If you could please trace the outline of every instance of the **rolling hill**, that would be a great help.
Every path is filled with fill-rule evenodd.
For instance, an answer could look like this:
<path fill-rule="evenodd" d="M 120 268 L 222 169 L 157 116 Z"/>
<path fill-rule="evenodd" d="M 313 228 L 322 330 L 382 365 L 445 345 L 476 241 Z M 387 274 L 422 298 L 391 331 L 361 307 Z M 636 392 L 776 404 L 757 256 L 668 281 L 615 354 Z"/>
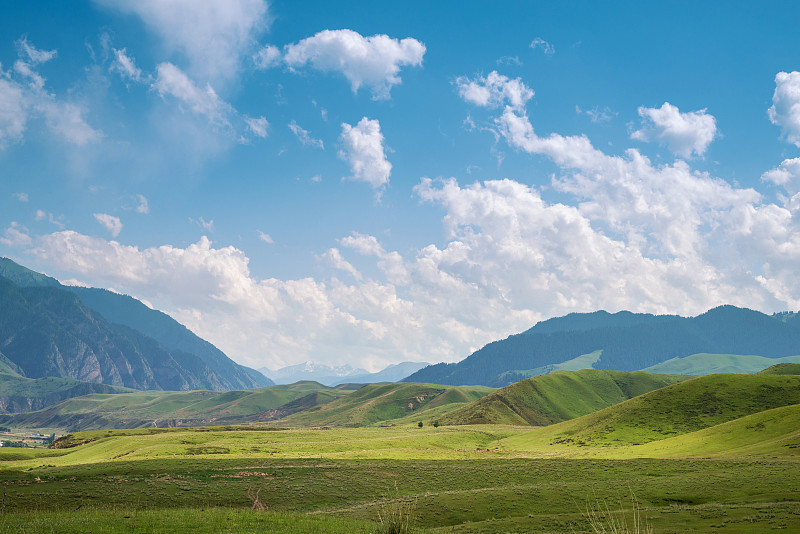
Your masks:
<path fill-rule="evenodd" d="M 800 376 L 784 375 L 752 375 L 718 374 L 695 378 L 662 388 L 588 415 L 529 432 L 511 439 L 507 445 L 513 449 L 526 448 L 534 450 L 570 448 L 623 446 L 644 444 L 695 432 L 769 410 L 800 403 Z"/>
<path fill-rule="evenodd" d="M 648 368 L 669 360 L 699 354 L 756 355 L 766 358 L 780 358 L 797 355 L 800 348 L 800 320 L 796 314 L 766 315 L 756 311 L 728 306 L 720 306 L 696 317 L 660 316 L 622 312 L 611 314 L 601 311 L 588 314 L 574 314 L 542 322 L 525 332 L 488 344 L 458 363 L 431 365 L 405 378 L 406 382 L 426 382 L 455 385 L 476 384 L 501 387 L 531 376 L 548 372 L 550 368 L 601 351 L 598 359 L 590 365 L 596 369 L 633 371 Z"/>
<path fill-rule="evenodd" d="M 271 421 L 317 404 L 333 400 L 340 396 L 350 394 L 352 390 L 345 387 L 333 388 L 313 382 L 300 382 L 290 385 L 280 385 L 240 391 L 219 392 L 209 391 L 139 391 L 121 394 L 94 394 L 73 398 L 37 411 L 10 415 L 0 415 L 0 425 L 18 428 L 56 428 L 71 431 L 126 428 L 163 427 L 238 424 Z"/>
<path fill-rule="evenodd" d="M 59 378 L 51 377 L 35 379 L 26 378 L 16 374 L 0 373 L 0 413 L 14 413 L 35 411 L 70 398 L 96 393 L 103 394 L 111 394 L 131 392 L 131 389 L 103 384 L 84 382 L 69 378 Z"/>
<path fill-rule="evenodd" d="M 352 393 L 328 403 L 294 414 L 280 420 L 280 425 L 303 426 L 366 426 L 381 424 L 407 422 L 438 417 L 447 411 L 472 402 L 490 393 L 492 389 L 484 387 L 456 387 L 431 384 L 404 383 L 394 384 L 373 384 L 367 385 Z"/>
<path fill-rule="evenodd" d="M 640 371 L 633 372 L 584 369 L 572 372 L 562 371 L 523 380 L 496 391 L 470 404 L 442 416 L 441 423 L 446 425 L 459 424 L 502 424 L 544 426 L 579 417 L 619 403 L 637 396 L 691 378 L 686 376 L 653 374 Z"/>

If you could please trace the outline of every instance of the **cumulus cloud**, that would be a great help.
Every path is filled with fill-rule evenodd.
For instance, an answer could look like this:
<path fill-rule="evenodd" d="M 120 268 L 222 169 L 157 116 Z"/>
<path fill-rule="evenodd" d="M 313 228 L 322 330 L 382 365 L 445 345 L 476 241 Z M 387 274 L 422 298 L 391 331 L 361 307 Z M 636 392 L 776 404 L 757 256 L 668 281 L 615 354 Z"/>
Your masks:
<path fill-rule="evenodd" d="M 0 150 L 22 140 L 29 121 L 34 118 L 41 118 L 52 132 L 62 139 L 72 144 L 80 146 L 97 141 L 102 138 L 102 133 L 89 126 L 84 119 L 85 109 L 78 104 L 60 99 L 46 89 L 46 80 L 37 72 L 36 67 L 55 58 L 57 54 L 55 50 L 47 51 L 38 49 L 24 38 L 16 42 L 18 57 L 14 64 L 13 72 L 4 72 L 0 65 Z"/>
<path fill-rule="evenodd" d="M 638 112 L 643 120 L 643 127 L 631 133 L 631 138 L 643 141 L 657 141 L 665 145 L 675 154 L 684 158 L 690 158 L 693 153 L 699 156 L 703 156 L 708 146 L 716 136 L 717 130 L 715 117 L 706 113 L 705 109 L 685 113 L 681 113 L 677 107 L 666 102 L 659 108 L 638 107 Z"/>
<path fill-rule="evenodd" d="M 119 218 L 108 214 L 100 213 L 94 213 L 94 218 L 100 223 L 111 233 L 112 237 L 116 238 L 121 231 L 123 226 Z"/>
<path fill-rule="evenodd" d="M 282 63 L 282 54 L 279 48 L 273 45 L 266 45 L 253 55 L 253 61 L 257 69 L 264 70 L 278 66 Z"/>
<path fill-rule="evenodd" d="M 12 196 L 16 198 L 21 202 L 28 202 L 29 200 L 29 196 L 27 193 L 23 192 L 18 192 L 20 193 L 12 193 Z"/>
<path fill-rule="evenodd" d="M 389 183 L 392 166 L 386 157 L 384 147 L 384 137 L 380 130 L 379 120 L 371 120 L 364 116 L 355 127 L 342 122 L 342 132 L 340 138 L 342 149 L 339 154 L 341 158 L 346 160 L 350 166 L 352 174 L 351 179 L 366 182 L 376 189 L 384 186 Z"/>
<path fill-rule="evenodd" d="M 18 223 L 12 221 L 0 239 L 0 244 L 12 247 L 29 247 L 32 243 L 32 239 L 29 234 L 29 230 Z"/>
<path fill-rule="evenodd" d="M 258 35 L 267 28 L 268 6 L 264 0 L 228 0 L 224 1 L 202 0 L 139 0 L 132 2 L 125 0 L 94 0 L 96 3 L 116 9 L 123 13 L 135 15 L 159 38 L 168 51 L 182 54 L 189 62 L 192 73 L 205 80 L 223 80 L 232 78 L 238 71 L 242 55 L 254 46 Z"/>
<path fill-rule="evenodd" d="M 322 249 L 318 276 L 293 279 L 261 278 L 250 272 L 248 255 L 234 247 L 216 247 L 206 238 L 182 248 L 167 244 L 143 249 L 64 230 L 35 238 L 30 250 L 41 263 L 99 285 L 110 286 L 151 301 L 246 365 L 278 367 L 311 359 L 324 362 L 395 362 L 404 360 L 455 361 L 490 341 L 526 329 L 540 319 L 576 311 L 629 309 L 640 312 L 695 314 L 725 302 L 765 310 L 800 309 L 800 279 L 795 275 L 800 256 L 800 198 L 794 194 L 797 162 L 789 160 L 763 175 L 764 180 L 786 188 L 790 196 L 779 204 L 766 201 L 757 191 L 732 185 L 705 172 L 695 171 L 685 159 L 658 165 L 633 148 L 613 156 L 595 147 L 588 137 L 537 133 L 524 111 L 507 105 L 495 119 L 496 130 L 509 146 L 521 152 L 548 158 L 559 167 L 546 191 L 556 190 L 558 201 L 548 199 L 543 189 L 507 178 L 464 184 L 453 178 L 423 178 L 414 189 L 415 197 L 441 212 L 442 228 L 433 231 L 437 239 L 402 254 L 374 235 L 353 233 Z"/>
<path fill-rule="evenodd" d="M 800 192 L 800 158 L 795 158 L 785 160 L 776 168 L 764 173 L 761 178 L 763 181 L 770 182 L 776 185 L 782 186 L 791 197 Z"/>
<path fill-rule="evenodd" d="M 794 71 L 790 73 L 780 71 L 775 78 L 776 89 L 773 95 L 773 104 L 768 111 L 769 118 L 773 124 L 781 127 L 783 137 L 789 142 L 800 147 L 800 72 Z"/>
<path fill-rule="evenodd" d="M 488 76 L 471 79 L 464 76 L 457 78 L 455 82 L 458 88 L 459 94 L 464 100 L 479 106 L 495 108 L 507 104 L 518 109 L 523 108 L 534 95 L 534 91 L 525 85 L 520 78 L 512 80 L 496 71 L 492 71 Z"/>
<path fill-rule="evenodd" d="M 288 127 L 298 139 L 303 146 L 309 146 L 323 150 L 324 148 L 324 144 L 322 140 L 312 137 L 309 132 L 301 127 L 293 120 L 289 123 Z"/>
<path fill-rule="evenodd" d="M 372 90 L 373 98 L 377 100 L 389 99 L 392 87 L 402 82 L 399 73 L 402 66 L 421 66 L 426 49 L 425 45 L 413 38 L 393 39 L 386 35 L 377 35 L 365 37 L 354 31 L 343 28 L 343 30 L 324 30 L 311 37 L 285 47 L 284 61 L 292 68 L 300 68 L 307 64 L 320 71 L 336 71 L 344 75 L 350 83 L 354 93 L 364 84 Z"/>
<path fill-rule="evenodd" d="M 555 49 L 553 45 L 540 37 L 535 37 L 537 38 L 533 39 L 529 46 L 533 49 L 540 49 L 546 56 L 551 56 L 555 53 Z"/>
<path fill-rule="evenodd" d="M 322 257 L 334 268 L 348 273 L 356 280 L 362 280 L 363 277 L 359 271 L 350 263 L 343 258 L 340 251 L 336 248 L 330 248 Z"/>

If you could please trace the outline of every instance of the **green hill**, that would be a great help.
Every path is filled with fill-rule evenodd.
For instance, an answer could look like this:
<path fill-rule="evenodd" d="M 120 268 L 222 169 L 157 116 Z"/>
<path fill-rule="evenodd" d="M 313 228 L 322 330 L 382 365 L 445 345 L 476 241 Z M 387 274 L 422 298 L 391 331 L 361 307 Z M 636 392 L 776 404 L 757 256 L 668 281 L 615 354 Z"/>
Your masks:
<path fill-rule="evenodd" d="M 522 380 L 492 393 L 468 405 L 453 411 L 442 417 L 441 424 L 483 424 L 548 425 L 582 416 L 619 403 L 636 396 L 688 379 L 686 376 L 653 374 L 640 371 L 632 372 L 585 369 L 578 371 L 563 371 Z"/>
<path fill-rule="evenodd" d="M 0 413 L 7 413 L 28 412 L 41 409 L 45 407 L 71 398 L 95 393 L 110 394 L 116 394 L 134 391 L 130 389 L 108 385 L 81 381 L 69 378 L 61 378 L 51 377 L 35 379 L 26 378 L 18 375 L 0 372 Z"/>
<path fill-rule="evenodd" d="M 756 455 L 783 456 L 800 456 L 800 405 L 796 404 L 760 412 L 688 434 L 653 442 L 633 448 L 632 452 L 637 455 L 647 456 L 683 458 L 690 457 L 735 456 Z"/>
<path fill-rule="evenodd" d="M 783 375 L 800 375 L 800 363 L 781 363 L 769 367 L 759 372 L 758 374 Z"/>
<path fill-rule="evenodd" d="M 279 423 L 295 426 L 366 426 L 390 422 L 399 423 L 414 420 L 428 420 L 432 417 L 437 417 L 446 412 L 474 401 L 490 393 L 493 389 L 480 386 L 449 386 L 413 383 L 396 383 L 392 384 L 369 384 L 350 394 L 323 405 L 303 411 L 282 419 Z"/>
<path fill-rule="evenodd" d="M 507 443 L 510 448 L 537 450 L 552 448 L 597 447 L 643 444 L 690 433 L 771 409 L 800 403 L 800 376 L 719 374 L 700 377 L 662 388 L 602 410 L 513 438 Z"/>
<path fill-rule="evenodd" d="M 644 371 L 655 373 L 698 375 L 725 373 L 754 374 L 778 363 L 789 363 L 800 364 L 800 356 L 795 355 L 779 358 L 770 358 L 754 355 L 717 354 L 700 353 L 680 358 L 674 358 L 644 369 Z"/>
<path fill-rule="evenodd" d="M 352 391 L 344 388 L 332 388 L 313 382 L 300 382 L 295 384 L 274 386 L 249 390 L 225 392 L 203 391 L 139 391 L 121 394 L 94 394 L 73 398 L 34 412 L 0 416 L 0 425 L 19 428 L 57 428 L 71 431 L 103 429 L 237 424 L 262 421 L 270 421 L 313 406 L 321 402 L 328 402 Z"/>

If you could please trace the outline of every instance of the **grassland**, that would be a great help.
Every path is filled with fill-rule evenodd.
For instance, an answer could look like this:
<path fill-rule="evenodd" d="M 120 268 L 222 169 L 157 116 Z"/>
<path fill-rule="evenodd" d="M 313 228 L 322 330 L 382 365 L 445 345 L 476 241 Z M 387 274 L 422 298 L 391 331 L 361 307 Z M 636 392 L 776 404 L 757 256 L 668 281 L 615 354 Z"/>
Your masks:
<path fill-rule="evenodd" d="M 380 532 L 377 515 L 397 505 L 412 513 L 416 533 L 592 532 L 586 516 L 587 507 L 599 506 L 630 515 L 633 498 L 656 533 L 800 531 L 800 376 L 778 373 L 793 371 L 793 367 L 756 375 L 714 375 L 685 380 L 662 378 L 671 384 L 655 390 L 634 373 L 609 374 L 594 371 L 574 373 L 586 387 L 627 397 L 647 389 L 647 393 L 574 419 L 536 429 L 527 425 L 429 425 L 432 413 L 444 420 L 453 406 L 480 404 L 491 390 L 417 384 L 363 388 L 273 423 L 231 427 L 121 429 L 81 432 L 62 438 L 53 449 L 0 449 L 0 481 L 6 493 L 0 532 L 298 532 Z M 551 374 L 549 395 L 560 393 L 570 410 L 569 393 L 576 376 Z M 231 396 L 229 411 L 247 397 Z M 307 398 L 298 394 L 290 403 Z"/>
<path fill-rule="evenodd" d="M 111 428 L 157 427 L 239 423 L 277 419 L 299 410 L 330 401 L 353 392 L 345 386 L 333 388 L 309 381 L 304 381 L 289 385 L 280 385 L 241 391 L 220 392 L 212 391 L 140 391 L 118 394 L 94 394 L 73 398 L 34 412 L 0 416 L 0 424 L 21 428 L 37 428 L 62 429 L 69 431 Z"/>
<path fill-rule="evenodd" d="M 522 380 L 496 391 L 477 401 L 452 412 L 442 418 L 442 424 L 502 424 L 543 426 L 571 419 L 595 412 L 648 392 L 685 380 L 690 377 L 679 375 L 662 375 L 640 372 L 609 371 L 588 369 L 571 372 L 563 371 Z"/>
<path fill-rule="evenodd" d="M 7 492 L 5 513 L 0 516 L 0 532 L 168 531 L 187 524 L 196 532 L 272 530 L 291 532 L 373 532 L 378 511 L 392 502 L 413 503 L 417 530 L 424 532 L 587 532 L 588 525 L 582 511 L 586 503 L 598 499 L 615 507 L 629 507 L 632 492 L 657 532 L 745 532 L 765 532 L 798 524 L 800 516 L 800 460 L 795 456 L 772 457 L 774 450 L 752 455 L 730 454 L 711 459 L 634 458 L 626 460 L 547 458 L 530 451 L 508 449 L 504 443 L 531 432 L 530 427 L 505 427 L 495 425 L 423 428 L 410 425 L 386 428 L 294 429 L 146 429 L 79 433 L 72 438 L 87 443 L 67 449 L 0 451 L 0 480 Z M 267 510 L 253 510 L 253 493 Z"/>

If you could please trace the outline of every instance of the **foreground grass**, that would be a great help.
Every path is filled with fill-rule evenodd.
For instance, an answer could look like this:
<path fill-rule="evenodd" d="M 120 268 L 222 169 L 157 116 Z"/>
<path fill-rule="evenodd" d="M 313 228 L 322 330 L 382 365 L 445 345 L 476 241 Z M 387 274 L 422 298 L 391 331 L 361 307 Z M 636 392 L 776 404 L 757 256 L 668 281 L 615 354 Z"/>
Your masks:
<path fill-rule="evenodd" d="M 584 512 L 587 502 L 606 502 L 613 508 L 630 506 L 630 494 L 635 495 L 643 513 L 656 532 L 767 532 L 776 529 L 800 529 L 800 457 L 783 457 L 731 455 L 714 458 L 563 458 L 533 451 L 512 450 L 503 444 L 531 431 L 529 427 L 487 426 L 440 428 L 410 426 L 389 428 L 256 430 L 252 429 L 171 429 L 89 432 L 74 436 L 87 444 L 60 450 L 0 450 L 0 481 L 6 492 L 5 513 L 0 516 L 0 532 L 130 532 L 137 531 L 256 532 L 375 532 L 379 515 L 394 505 L 413 502 L 414 524 L 418 532 L 592 532 Z M 253 510 L 255 492 L 268 511 Z M 786 415 L 780 426 L 797 420 Z"/>
<path fill-rule="evenodd" d="M 324 517 L 298 513 L 276 512 L 256 512 L 251 510 L 216 508 L 202 509 L 181 509 L 151 510 L 95 509 L 80 512 L 40 512 L 32 515 L 26 513 L 6 514 L 0 517 L 0 533 L 83 533 L 178 532 L 192 532 L 196 534 L 230 532 L 279 532 L 287 534 L 331 534 L 370 533 L 375 531 L 375 523 L 367 521 L 355 521 L 351 519 Z"/>

